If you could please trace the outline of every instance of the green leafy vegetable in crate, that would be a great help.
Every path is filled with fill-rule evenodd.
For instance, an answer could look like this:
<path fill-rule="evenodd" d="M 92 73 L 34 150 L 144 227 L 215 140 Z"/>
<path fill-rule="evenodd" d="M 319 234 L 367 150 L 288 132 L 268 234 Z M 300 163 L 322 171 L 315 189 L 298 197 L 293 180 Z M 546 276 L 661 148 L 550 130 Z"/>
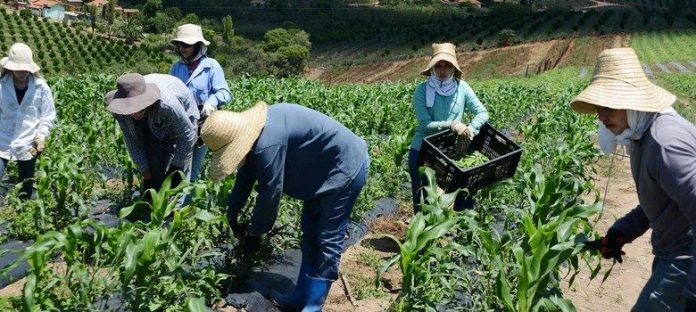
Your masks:
<path fill-rule="evenodd" d="M 471 168 L 485 163 L 489 161 L 489 160 L 485 155 L 478 151 L 476 151 L 466 156 L 455 162 L 459 167 L 464 168 Z"/>

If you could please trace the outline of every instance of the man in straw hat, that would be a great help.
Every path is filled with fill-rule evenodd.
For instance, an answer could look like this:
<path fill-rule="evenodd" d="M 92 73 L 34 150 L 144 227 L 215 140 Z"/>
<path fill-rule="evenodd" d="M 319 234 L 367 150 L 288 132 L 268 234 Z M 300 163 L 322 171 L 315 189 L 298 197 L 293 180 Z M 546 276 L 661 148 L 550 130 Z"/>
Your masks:
<path fill-rule="evenodd" d="M 199 116 L 195 101 L 187 87 L 176 77 L 160 74 L 150 74 L 145 76 L 135 73 L 122 75 L 117 81 L 117 88 L 106 95 L 107 108 L 117 120 L 124 134 L 124 139 L 130 155 L 143 177 L 143 191 L 151 188 L 158 189 L 169 174 L 176 171 L 182 171 L 189 179 L 193 147 L 197 137 L 197 123 Z M 172 188 L 181 183 L 181 176 L 177 174 L 172 177 Z"/>
<path fill-rule="evenodd" d="M 254 251 L 259 245 L 261 235 L 271 229 L 277 217 L 281 195 L 285 194 L 304 201 L 301 222 L 303 236 L 301 244 L 302 261 L 295 289 L 287 295 L 272 294 L 272 298 L 282 306 L 304 307 L 304 311 L 320 311 L 331 284 L 338 276 L 338 269 L 348 221 L 353 206 L 365 182 L 369 165 L 366 142 L 341 124 L 326 115 L 296 104 L 281 103 L 270 106 L 260 102 L 244 112 L 216 111 L 210 115 L 201 130 L 202 139 L 210 148 L 213 154 L 210 172 L 211 179 L 219 180 L 230 174 L 241 164 L 237 173 L 234 187 L 229 195 L 228 218 L 236 235 L 243 238 L 243 250 L 248 253 Z M 245 204 L 256 181 L 258 193 L 249 226 L 239 225 L 237 219 L 240 210 Z"/>
<path fill-rule="evenodd" d="M 623 245 L 631 242 L 649 229 L 653 230 L 651 240 L 654 257 L 652 275 L 644 287 L 632 311 L 696 311 L 696 263 L 691 263 L 694 252 L 692 234 L 696 229 L 696 128 L 671 108 L 677 97 L 647 80 L 635 51 L 629 48 L 606 49 L 599 55 L 594 75 L 589 86 L 571 101 L 571 108 L 580 113 L 597 114 L 599 121 L 599 141 L 601 149 L 606 153 L 613 153 L 617 144 L 626 146 L 631 158 L 631 169 L 638 193 L 639 205 L 612 225 L 605 236 L 598 240 L 585 243 L 589 249 L 599 250 L 603 257 L 622 261 Z"/>

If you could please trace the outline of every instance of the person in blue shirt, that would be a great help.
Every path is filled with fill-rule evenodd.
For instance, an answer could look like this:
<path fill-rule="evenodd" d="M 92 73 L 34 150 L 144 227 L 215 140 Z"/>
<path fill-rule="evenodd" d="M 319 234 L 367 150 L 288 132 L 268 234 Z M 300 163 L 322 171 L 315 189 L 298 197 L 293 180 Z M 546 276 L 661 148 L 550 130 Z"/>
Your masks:
<path fill-rule="evenodd" d="M 180 79 L 190 90 L 196 102 L 201 117 L 198 124 L 201 124 L 209 114 L 231 101 L 232 96 L 220 64 L 214 59 L 206 56 L 207 46 L 211 43 L 203 38 L 201 26 L 192 24 L 185 24 L 177 28 L 176 35 L 171 42 L 175 45 L 181 59 L 172 65 L 170 74 Z M 194 149 L 193 154 L 191 172 L 191 181 L 196 181 L 200 176 L 204 159 L 208 148 L 199 141 Z"/>
<path fill-rule="evenodd" d="M 232 173 L 239 166 L 234 186 L 229 195 L 227 216 L 233 231 L 242 242 L 242 250 L 246 253 L 253 253 L 260 244 L 260 236 L 271 230 L 278 215 L 279 205 L 282 193 L 304 201 L 301 218 L 302 239 L 301 243 L 302 261 L 295 289 L 289 294 L 272 293 L 271 297 L 278 304 L 285 307 L 299 307 L 306 311 L 320 311 L 331 285 L 338 277 L 338 271 L 349 217 L 356 200 L 366 181 L 369 165 L 369 159 L 366 142 L 337 121 L 321 113 L 296 104 L 282 103 L 269 106 L 260 101 L 254 107 L 243 112 L 217 111 L 211 114 L 201 128 L 201 137 L 213 152 L 210 173 L 211 180 L 220 180 Z M 255 183 L 258 192 L 249 225 L 239 225 L 237 219 L 239 212 L 245 205 Z"/>
<path fill-rule="evenodd" d="M 418 122 L 411 144 L 409 155 L 409 173 L 411 178 L 414 213 L 419 212 L 422 199 L 421 176 L 418 169 L 422 164 L 420 151 L 423 140 L 426 136 L 449 129 L 469 139 L 473 138 L 487 121 L 489 116 L 487 111 L 468 84 L 462 78 L 462 73 L 456 58 L 455 46 L 450 43 L 432 44 L 433 55 L 428 65 L 420 74 L 428 76 L 428 80 L 420 84 L 416 88 L 413 100 L 413 104 Z M 454 204 L 455 211 L 475 206 L 472 197 L 458 196 Z M 462 120 L 465 110 L 473 114 L 473 118 L 467 125 Z"/>

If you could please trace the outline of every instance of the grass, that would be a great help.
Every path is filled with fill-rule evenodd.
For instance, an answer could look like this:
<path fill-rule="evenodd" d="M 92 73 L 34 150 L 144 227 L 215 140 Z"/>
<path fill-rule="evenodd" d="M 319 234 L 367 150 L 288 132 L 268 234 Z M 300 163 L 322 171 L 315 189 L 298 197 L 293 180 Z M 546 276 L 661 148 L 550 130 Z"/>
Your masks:
<path fill-rule="evenodd" d="M 674 107 L 680 114 L 693 123 L 696 123 L 696 73 L 673 73 L 671 74 L 661 74 L 656 77 L 657 84 L 674 94 L 678 97 L 678 99 L 674 106 Z"/>
<path fill-rule="evenodd" d="M 691 30 L 685 31 L 642 32 L 634 34 L 631 40 L 631 45 L 635 50 L 642 62 L 650 64 L 665 62 L 696 60 L 696 49 L 692 48 L 696 45 L 696 31 Z"/>
<path fill-rule="evenodd" d="M 376 268 L 380 265 L 382 260 L 380 256 L 376 254 L 367 252 L 363 252 L 363 253 L 358 254 L 358 262 L 362 264 L 368 266 L 372 268 Z"/>

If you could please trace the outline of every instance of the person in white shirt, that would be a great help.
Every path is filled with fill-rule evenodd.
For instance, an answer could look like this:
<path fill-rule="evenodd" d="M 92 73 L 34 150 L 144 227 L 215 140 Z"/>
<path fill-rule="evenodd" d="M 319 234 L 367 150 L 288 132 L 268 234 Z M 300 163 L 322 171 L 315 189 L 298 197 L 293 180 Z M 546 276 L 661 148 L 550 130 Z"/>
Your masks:
<path fill-rule="evenodd" d="M 0 60 L 1 71 L 0 80 L 0 179 L 4 174 L 9 160 L 17 161 L 18 165 L 19 177 L 23 182 L 19 197 L 23 199 L 29 199 L 33 191 L 33 179 L 37 157 L 43 152 L 46 140 L 54 123 L 56 115 L 52 93 L 45 80 L 39 76 L 39 66 L 33 61 L 31 49 L 24 43 L 15 43 L 9 50 L 8 55 Z"/>

